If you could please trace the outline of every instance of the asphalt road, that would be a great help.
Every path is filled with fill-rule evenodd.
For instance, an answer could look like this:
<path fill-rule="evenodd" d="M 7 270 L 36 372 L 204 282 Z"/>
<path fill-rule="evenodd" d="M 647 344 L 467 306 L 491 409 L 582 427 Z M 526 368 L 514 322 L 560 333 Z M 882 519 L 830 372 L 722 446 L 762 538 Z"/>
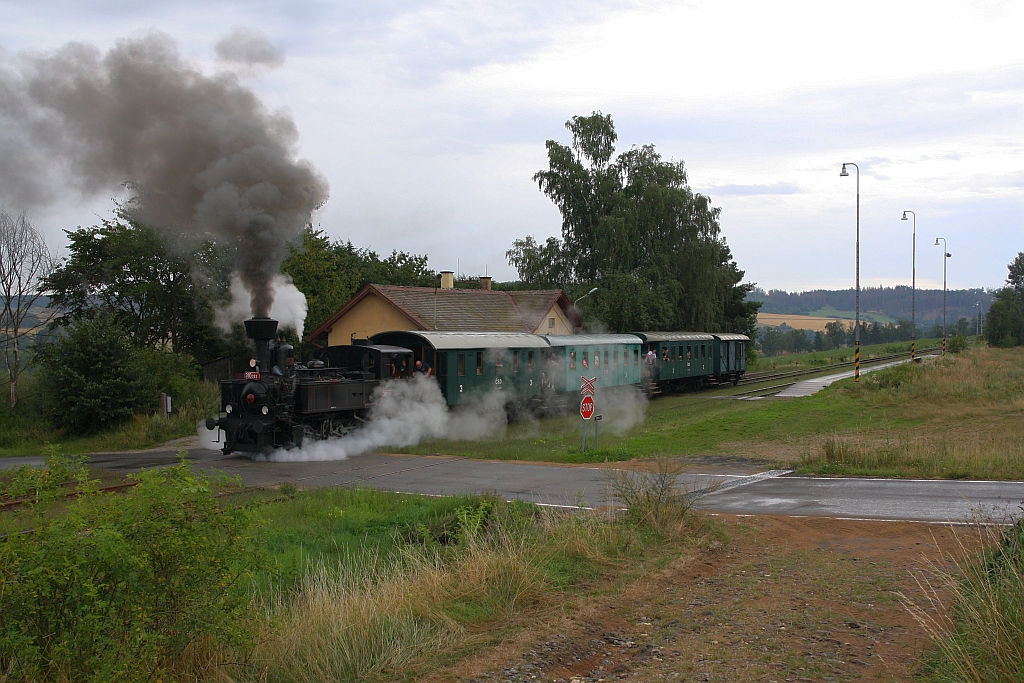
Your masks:
<path fill-rule="evenodd" d="M 964 522 L 978 519 L 1001 521 L 1021 517 L 1024 500 L 1024 482 L 1014 482 L 798 477 L 776 470 L 749 475 L 712 471 L 682 476 L 682 485 L 701 494 L 701 506 L 710 512 L 938 522 Z M 190 458 L 198 468 L 238 475 L 247 486 L 272 486 L 289 483 L 308 488 L 335 486 L 370 486 L 384 490 L 435 495 L 490 492 L 506 499 L 521 499 L 545 505 L 574 506 L 584 502 L 588 507 L 613 503 L 608 489 L 606 468 L 568 467 L 531 463 L 477 460 L 447 456 L 366 454 L 339 461 L 286 463 L 255 462 L 243 457 L 224 456 L 218 451 L 191 449 Z M 172 464 L 177 460 L 174 449 L 128 453 L 93 454 L 92 464 L 118 473 Z M 42 462 L 40 458 L 9 458 L 0 460 L 0 467 Z"/>

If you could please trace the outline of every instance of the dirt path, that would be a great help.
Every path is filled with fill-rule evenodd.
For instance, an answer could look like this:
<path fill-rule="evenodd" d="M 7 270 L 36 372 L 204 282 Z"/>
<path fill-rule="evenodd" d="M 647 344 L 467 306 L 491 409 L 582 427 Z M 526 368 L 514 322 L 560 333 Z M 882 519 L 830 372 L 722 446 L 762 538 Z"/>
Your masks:
<path fill-rule="evenodd" d="M 928 639 L 895 597 L 896 590 L 915 598 L 922 597 L 911 574 L 921 572 L 926 557 L 937 558 L 939 548 L 952 551 L 956 542 L 949 528 L 933 525 L 771 517 L 719 517 L 729 539 L 685 555 L 628 586 L 618 595 L 594 598 L 572 608 L 571 614 L 532 628 L 440 676 L 438 680 L 583 683 L 593 681 L 908 681 Z"/>

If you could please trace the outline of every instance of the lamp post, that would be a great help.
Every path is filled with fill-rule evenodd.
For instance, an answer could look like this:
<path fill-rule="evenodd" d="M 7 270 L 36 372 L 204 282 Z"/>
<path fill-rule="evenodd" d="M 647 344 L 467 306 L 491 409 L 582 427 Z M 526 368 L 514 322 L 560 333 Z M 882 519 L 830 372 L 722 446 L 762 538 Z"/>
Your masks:
<path fill-rule="evenodd" d="M 937 237 L 935 241 L 935 246 L 938 246 L 941 239 L 943 250 L 943 327 L 942 354 L 945 355 L 947 343 L 946 336 L 947 332 L 946 327 L 946 285 L 947 259 L 952 256 L 947 250 L 946 238 Z"/>
<path fill-rule="evenodd" d="M 915 362 L 916 321 L 915 314 L 916 282 L 916 212 L 909 210 L 903 211 L 901 220 L 906 221 L 908 212 L 913 216 L 912 258 L 912 328 L 911 351 L 911 363 Z"/>
<path fill-rule="evenodd" d="M 598 287 L 594 287 L 584 295 L 580 297 L 573 302 L 574 309 L 578 303 L 585 298 L 589 297 L 592 294 L 598 290 Z"/>
<path fill-rule="evenodd" d="M 978 309 L 976 320 L 976 337 L 981 337 L 981 301 L 977 301 L 974 306 Z"/>
<path fill-rule="evenodd" d="M 848 162 L 842 165 L 840 177 L 848 177 L 847 165 L 857 168 L 856 179 L 856 234 L 855 257 L 855 356 L 855 374 L 854 376 L 855 382 L 859 382 L 860 370 L 860 338 L 859 303 L 860 286 L 859 280 L 859 167 L 856 163 Z"/>

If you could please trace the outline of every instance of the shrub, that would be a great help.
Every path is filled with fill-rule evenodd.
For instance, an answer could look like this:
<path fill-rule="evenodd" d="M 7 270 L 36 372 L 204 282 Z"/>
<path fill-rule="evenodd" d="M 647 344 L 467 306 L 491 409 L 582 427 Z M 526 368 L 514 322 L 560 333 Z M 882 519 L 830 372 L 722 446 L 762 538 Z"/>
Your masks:
<path fill-rule="evenodd" d="M 10 681 L 70 680 L 83 681 L 151 681 L 174 675 L 191 648 L 209 651 L 249 642 L 255 621 L 246 579 L 260 561 L 249 540 L 250 514 L 244 508 L 223 506 L 213 494 L 218 481 L 192 472 L 185 460 L 176 466 L 133 475 L 138 484 L 125 495 L 91 495 L 72 503 L 66 513 L 48 522 L 41 520 L 34 534 L 11 535 L 0 547 L 0 669 Z"/>
<path fill-rule="evenodd" d="M 951 353 L 958 354 L 965 350 L 968 346 L 968 342 L 966 337 L 960 334 L 956 334 L 950 339 L 948 348 Z"/>
<path fill-rule="evenodd" d="M 139 352 L 132 346 L 126 332 L 108 318 L 102 317 L 77 322 L 68 327 L 65 334 L 41 346 L 38 351 L 37 361 L 40 367 L 40 391 L 45 413 L 56 426 L 77 434 L 93 433 L 124 422 L 149 403 L 151 388 Z"/>

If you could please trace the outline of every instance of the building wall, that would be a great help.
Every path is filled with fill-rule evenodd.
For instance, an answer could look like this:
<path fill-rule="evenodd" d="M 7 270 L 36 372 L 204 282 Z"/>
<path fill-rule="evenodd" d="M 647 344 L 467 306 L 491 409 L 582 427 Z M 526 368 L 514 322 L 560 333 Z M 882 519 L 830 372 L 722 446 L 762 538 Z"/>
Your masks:
<path fill-rule="evenodd" d="M 572 323 L 561 308 L 556 303 L 547 313 L 542 319 L 539 328 L 534 332 L 538 334 L 567 335 L 571 335 L 575 333 L 574 327 Z M 553 319 L 553 326 L 552 326 L 551 319 Z"/>
<path fill-rule="evenodd" d="M 331 327 L 328 333 L 328 345 L 350 345 L 353 338 L 363 339 L 384 331 L 418 330 L 419 328 L 414 322 L 390 304 L 375 294 L 369 294 L 360 301 Z"/>

